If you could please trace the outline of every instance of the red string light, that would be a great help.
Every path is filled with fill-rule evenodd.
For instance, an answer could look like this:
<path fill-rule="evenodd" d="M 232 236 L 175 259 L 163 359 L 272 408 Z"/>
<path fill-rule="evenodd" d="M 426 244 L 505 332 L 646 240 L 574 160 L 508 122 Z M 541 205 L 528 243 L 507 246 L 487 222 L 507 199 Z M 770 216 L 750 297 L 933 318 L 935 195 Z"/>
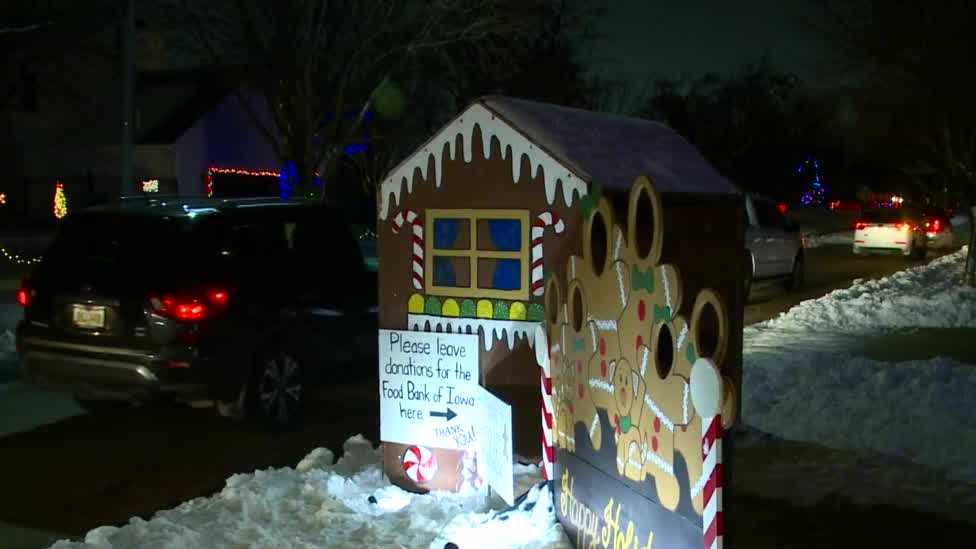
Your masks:
<path fill-rule="evenodd" d="M 280 171 L 264 170 L 253 170 L 241 168 L 231 168 L 209 167 L 205 179 L 205 184 L 208 198 L 213 196 L 213 175 L 234 175 L 260 177 L 279 177 Z"/>

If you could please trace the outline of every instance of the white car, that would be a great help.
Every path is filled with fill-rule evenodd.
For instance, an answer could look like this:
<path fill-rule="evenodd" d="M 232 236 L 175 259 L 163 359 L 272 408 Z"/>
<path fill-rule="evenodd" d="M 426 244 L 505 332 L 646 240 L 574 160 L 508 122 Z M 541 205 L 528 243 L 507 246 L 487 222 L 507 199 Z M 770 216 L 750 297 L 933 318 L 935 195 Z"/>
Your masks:
<path fill-rule="evenodd" d="M 928 241 L 921 216 L 909 209 L 891 208 L 864 212 L 855 225 L 855 234 L 852 253 L 859 255 L 870 253 L 896 253 L 914 259 L 925 258 L 928 246 Z"/>
<path fill-rule="evenodd" d="M 746 220 L 745 241 L 747 256 L 745 279 L 745 294 L 748 298 L 753 280 L 780 280 L 788 290 L 798 289 L 802 285 L 805 259 L 803 243 L 798 226 L 785 215 L 786 205 L 754 195 L 746 194 L 745 199 Z"/>

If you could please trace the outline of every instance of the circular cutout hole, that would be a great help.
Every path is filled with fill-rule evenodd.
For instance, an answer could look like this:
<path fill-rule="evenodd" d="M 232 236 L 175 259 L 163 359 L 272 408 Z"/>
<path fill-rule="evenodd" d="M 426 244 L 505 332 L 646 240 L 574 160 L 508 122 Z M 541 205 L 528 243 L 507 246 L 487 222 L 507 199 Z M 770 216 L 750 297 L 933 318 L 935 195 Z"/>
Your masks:
<path fill-rule="evenodd" d="M 666 324 L 662 324 L 658 330 L 655 355 L 655 366 L 660 379 L 665 380 L 670 373 L 673 365 L 674 355 L 674 350 L 672 337 L 670 329 Z"/>
<path fill-rule="evenodd" d="M 714 357 L 718 348 L 720 333 L 720 322 L 718 314 L 713 304 L 709 302 L 705 302 L 702 307 L 695 327 L 696 333 L 697 351 L 699 356 L 710 358 Z"/>
<path fill-rule="evenodd" d="M 594 213 L 591 225 L 590 240 L 590 257 L 594 272 L 597 276 L 601 275 L 604 269 L 608 251 L 608 233 L 606 223 L 603 215 L 599 210 Z"/>
<path fill-rule="evenodd" d="M 583 325 L 583 321 L 585 310 L 581 291 L 579 286 L 575 286 L 572 291 L 572 311 L 573 315 L 572 322 L 572 326 L 575 332 L 581 332 Z"/>
<path fill-rule="evenodd" d="M 557 323 L 558 319 L 560 300 L 557 283 L 556 283 L 555 279 L 551 279 L 546 287 L 545 296 L 545 301 L 546 315 L 548 320 L 551 325 L 555 325 Z"/>
<path fill-rule="evenodd" d="M 637 202 L 634 222 L 635 224 L 635 232 L 634 236 L 636 251 L 639 258 L 643 260 L 647 258 L 651 252 L 655 236 L 654 231 L 655 223 L 653 202 L 650 196 L 649 192 L 646 188 L 641 190 Z"/>

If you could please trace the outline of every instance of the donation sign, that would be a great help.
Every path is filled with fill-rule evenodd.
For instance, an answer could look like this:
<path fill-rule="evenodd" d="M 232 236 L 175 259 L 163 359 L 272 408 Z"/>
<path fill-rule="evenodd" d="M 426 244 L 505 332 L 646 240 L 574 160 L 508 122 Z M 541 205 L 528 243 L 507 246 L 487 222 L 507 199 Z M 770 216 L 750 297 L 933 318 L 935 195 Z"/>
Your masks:
<path fill-rule="evenodd" d="M 477 444 L 476 428 L 481 424 L 480 412 L 479 357 L 479 340 L 478 335 L 386 330 L 379 330 L 379 372 L 381 441 L 459 450 L 475 448 Z"/>

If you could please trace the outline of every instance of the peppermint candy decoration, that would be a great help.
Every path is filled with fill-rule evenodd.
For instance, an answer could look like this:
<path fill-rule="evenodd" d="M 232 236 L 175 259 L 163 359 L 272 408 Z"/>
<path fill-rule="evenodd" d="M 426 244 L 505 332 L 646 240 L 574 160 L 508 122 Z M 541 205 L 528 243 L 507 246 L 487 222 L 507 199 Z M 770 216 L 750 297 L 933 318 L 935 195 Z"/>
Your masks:
<path fill-rule="evenodd" d="M 430 481 L 436 475 L 437 469 L 437 464 L 436 457 L 428 448 L 420 446 L 411 446 L 406 451 L 402 459 L 402 463 L 404 471 L 408 477 L 415 483 L 420 484 Z"/>

